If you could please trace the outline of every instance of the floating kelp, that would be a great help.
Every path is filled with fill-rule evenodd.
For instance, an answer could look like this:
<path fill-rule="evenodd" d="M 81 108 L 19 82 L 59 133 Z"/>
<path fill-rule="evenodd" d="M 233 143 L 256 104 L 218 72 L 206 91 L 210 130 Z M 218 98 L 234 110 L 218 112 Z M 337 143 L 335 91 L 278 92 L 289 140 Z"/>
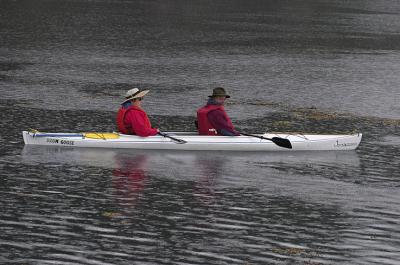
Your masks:
<path fill-rule="evenodd" d="M 245 105 L 262 106 L 266 106 L 275 108 L 280 109 L 287 109 L 288 107 L 287 105 L 282 103 L 265 100 L 242 100 L 240 101 L 233 99 L 230 100 L 225 103 L 228 105 Z"/>
<path fill-rule="evenodd" d="M 102 216 L 110 218 L 114 218 L 122 216 L 121 215 L 121 213 L 117 212 L 104 212 L 103 211 Z"/>
<path fill-rule="evenodd" d="M 315 106 L 307 107 L 296 107 L 285 104 L 266 101 L 262 101 L 248 102 L 246 101 L 242 104 L 265 106 L 269 108 L 275 108 L 277 111 L 270 112 L 264 117 L 246 120 L 246 124 L 241 125 L 241 121 L 236 123 L 250 129 L 253 127 L 262 128 L 269 132 L 284 132 L 323 133 L 346 133 L 363 132 L 367 131 L 369 135 L 381 134 L 382 128 L 395 134 L 400 124 L 400 120 L 375 117 L 367 117 L 359 116 L 354 114 L 331 111 L 319 109 Z M 238 104 L 236 101 L 232 104 Z"/>
<path fill-rule="evenodd" d="M 384 125 L 388 125 L 393 126 L 391 125 L 398 126 L 400 125 L 400 119 L 383 119 L 382 122 Z"/>
<path fill-rule="evenodd" d="M 282 128 L 289 127 L 291 125 L 291 121 L 274 121 L 273 123 L 272 121 L 272 126 L 277 127 L 284 127 Z"/>
<path fill-rule="evenodd" d="M 333 120 L 338 118 L 344 114 L 341 115 L 335 112 L 331 113 L 317 110 L 315 107 L 311 107 L 313 108 L 298 108 L 291 111 L 292 115 L 299 119 L 310 119 L 318 121 L 327 120 Z"/>

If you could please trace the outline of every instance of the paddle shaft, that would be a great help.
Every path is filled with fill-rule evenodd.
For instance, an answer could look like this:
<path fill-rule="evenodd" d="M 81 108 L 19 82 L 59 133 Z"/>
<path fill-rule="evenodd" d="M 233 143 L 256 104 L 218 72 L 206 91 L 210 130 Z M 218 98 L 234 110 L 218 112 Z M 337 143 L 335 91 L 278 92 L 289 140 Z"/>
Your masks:
<path fill-rule="evenodd" d="M 241 132 L 239 133 L 246 136 L 249 136 L 254 137 L 266 140 L 268 140 L 272 141 L 272 139 L 270 138 L 265 137 L 257 135 L 250 134 Z"/>
<path fill-rule="evenodd" d="M 170 139 L 177 143 L 183 144 L 187 142 L 186 141 L 181 139 L 180 139 L 170 136 L 167 134 L 160 132 L 157 133 L 162 136 Z"/>

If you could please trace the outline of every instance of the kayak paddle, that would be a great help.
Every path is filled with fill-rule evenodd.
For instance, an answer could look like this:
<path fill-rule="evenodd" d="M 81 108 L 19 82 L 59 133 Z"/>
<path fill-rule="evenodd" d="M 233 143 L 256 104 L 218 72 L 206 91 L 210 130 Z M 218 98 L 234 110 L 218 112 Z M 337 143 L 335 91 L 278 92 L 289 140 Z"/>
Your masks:
<path fill-rule="evenodd" d="M 180 144 L 185 144 L 186 142 L 186 141 L 181 139 L 175 138 L 171 136 L 168 135 L 168 134 L 160 132 L 157 133 L 162 136 L 170 139 L 174 141 L 175 143 Z"/>
<path fill-rule="evenodd" d="M 288 149 L 292 149 L 292 147 L 291 142 L 287 139 L 279 137 L 268 138 L 266 137 L 250 134 L 239 132 L 241 134 L 247 136 L 255 137 L 258 138 L 271 141 L 275 144 L 281 147 L 288 148 Z"/>

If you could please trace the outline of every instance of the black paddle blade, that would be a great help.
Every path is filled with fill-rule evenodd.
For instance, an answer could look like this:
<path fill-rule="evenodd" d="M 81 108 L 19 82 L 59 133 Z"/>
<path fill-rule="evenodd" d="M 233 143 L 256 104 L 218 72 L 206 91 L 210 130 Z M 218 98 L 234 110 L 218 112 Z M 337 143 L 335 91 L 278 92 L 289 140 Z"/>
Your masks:
<path fill-rule="evenodd" d="M 274 137 L 270 140 L 273 142 L 277 145 L 281 147 L 288 148 L 288 149 L 292 149 L 292 147 L 291 142 L 287 139 L 282 138 L 278 137 Z"/>

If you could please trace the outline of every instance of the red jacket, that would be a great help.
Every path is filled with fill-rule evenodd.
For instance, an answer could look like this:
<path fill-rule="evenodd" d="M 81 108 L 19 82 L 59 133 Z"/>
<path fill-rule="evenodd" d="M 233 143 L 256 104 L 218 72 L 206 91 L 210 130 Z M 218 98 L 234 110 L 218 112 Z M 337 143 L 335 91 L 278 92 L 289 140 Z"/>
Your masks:
<path fill-rule="evenodd" d="M 125 108 L 121 107 L 118 112 L 117 117 L 117 123 L 118 129 L 121 133 L 126 134 L 131 134 L 140 136 L 144 137 L 156 135 L 157 133 L 157 129 L 151 127 L 150 121 L 146 113 L 143 109 L 133 106 L 129 106 L 131 107 Z"/>
<path fill-rule="evenodd" d="M 222 129 L 226 129 L 229 131 L 234 131 L 234 127 L 230 119 L 226 113 L 224 107 L 220 105 L 216 105 L 208 104 L 207 105 L 201 108 L 197 111 L 198 129 L 199 135 L 222 135 L 218 132 Z M 208 115 L 210 112 L 214 111 L 216 110 L 220 111 L 223 115 L 225 126 L 225 128 L 215 128 L 210 121 Z"/>

